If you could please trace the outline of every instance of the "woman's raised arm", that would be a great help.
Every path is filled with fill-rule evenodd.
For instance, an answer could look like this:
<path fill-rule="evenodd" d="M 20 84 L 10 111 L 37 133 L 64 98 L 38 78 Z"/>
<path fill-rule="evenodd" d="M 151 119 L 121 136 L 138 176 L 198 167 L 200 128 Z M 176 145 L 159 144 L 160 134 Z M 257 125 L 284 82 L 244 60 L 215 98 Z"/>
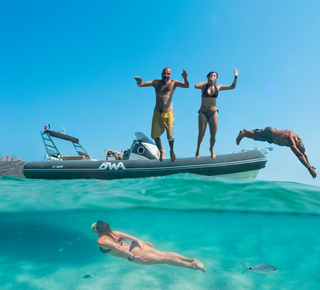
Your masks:
<path fill-rule="evenodd" d="M 217 85 L 217 87 L 219 91 L 228 90 L 234 89 L 236 86 L 238 75 L 238 71 L 235 67 L 234 69 L 234 79 L 233 83 L 229 86 L 225 85 Z"/>
<path fill-rule="evenodd" d="M 206 82 L 200 82 L 195 85 L 196 90 L 197 89 L 201 89 L 208 84 L 208 81 L 204 81 Z"/>

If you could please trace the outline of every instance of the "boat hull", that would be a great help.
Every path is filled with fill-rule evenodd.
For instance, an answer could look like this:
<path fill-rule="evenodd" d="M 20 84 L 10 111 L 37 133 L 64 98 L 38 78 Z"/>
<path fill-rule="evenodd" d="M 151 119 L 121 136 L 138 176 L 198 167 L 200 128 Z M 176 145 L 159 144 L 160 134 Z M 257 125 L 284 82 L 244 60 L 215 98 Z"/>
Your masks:
<path fill-rule="evenodd" d="M 159 176 L 163 176 L 175 174 L 188 173 L 209 176 L 222 176 L 231 177 L 236 176 L 250 178 L 254 178 L 260 169 L 265 167 L 267 160 L 264 154 L 257 150 L 230 154 L 218 155 L 215 160 L 210 157 L 190 158 L 177 158 L 175 162 L 171 163 L 170 159 L 166 159 L 161 162 L 158 160 L 103 160 L 99 161 L 89 160 L 81 160 L 74 161 L 70 160 L 58 161 L 50 161 L 30 162 L 25 165 L 23 171 L 24 175 L 28 178 L 39 179 L 112 179 L 137 178 Z"/>

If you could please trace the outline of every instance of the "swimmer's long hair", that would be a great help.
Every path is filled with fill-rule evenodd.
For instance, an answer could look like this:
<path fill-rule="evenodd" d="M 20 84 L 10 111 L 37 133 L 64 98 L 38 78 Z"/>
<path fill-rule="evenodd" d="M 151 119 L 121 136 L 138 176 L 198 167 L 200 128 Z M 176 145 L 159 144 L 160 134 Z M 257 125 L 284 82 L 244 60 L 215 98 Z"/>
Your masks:
<path fill-rule="evenodd" d="M 117 242 L 117 235 L 112 232 L 110 225 L 105 222 L 101 221 L 97 221 L 99 222 L 96 222 L 96 229 L 99 234 L 106 235 L 110 237 L 116 242 Z"/>

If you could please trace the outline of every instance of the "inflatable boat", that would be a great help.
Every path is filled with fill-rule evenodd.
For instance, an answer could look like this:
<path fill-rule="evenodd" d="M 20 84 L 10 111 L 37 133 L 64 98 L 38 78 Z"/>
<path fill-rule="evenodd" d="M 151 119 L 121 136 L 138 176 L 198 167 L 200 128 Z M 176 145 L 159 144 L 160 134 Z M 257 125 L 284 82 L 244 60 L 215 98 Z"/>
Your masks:
<path fill-rule="evenodd" d="M 28 162 L 24 167 L 23 172 L 26 178 L 41 179 L 112 179 L 135 178 L 162 176 L 185 173 L 195 174 L 209 176 L 219 176 L 238 178 L 245 178 L 254 179 L 257 175 L 260 169 L 265 167 L 267 160 L 266 155 L 271 148 L 251 148 L 230 154 L 223 154 L 219 155 L 214 159 L 208 156 L 197 159 L 195 157 L 189 158 L 177 158 L 172 164 L 170 159 L 159 160 L 159 151 L 154 142 L 140 132 L 135 133 L 136 138 L 129 149 L 122 153 L 114 150 L 105 149 L 104 160 L 93 159 L 80 143 L 78 138 L 74 137 L 50 130 L 44 130 L 41 134 L 47 153 L 43 161 Z M 77 154 L 74 156 L 62 156 L 60 153 L 53 140 L 55 137 L 72 143 Z"/>

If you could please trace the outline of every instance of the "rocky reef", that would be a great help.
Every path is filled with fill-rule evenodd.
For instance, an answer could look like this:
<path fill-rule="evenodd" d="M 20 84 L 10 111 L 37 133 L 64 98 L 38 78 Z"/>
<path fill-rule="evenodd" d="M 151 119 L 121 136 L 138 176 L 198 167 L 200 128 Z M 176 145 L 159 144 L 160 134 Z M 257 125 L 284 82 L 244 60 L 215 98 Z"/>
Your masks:
<path fill-rule="evenodd" d="M 0 158 L 0 177 L 3 176 L 7 175 L 8 176 L 20 177 L 24 177 L 23 170 L 23 168 L 26 163 L 26 161 L 15 156 L 3 156 L 1 157 Z"/>

